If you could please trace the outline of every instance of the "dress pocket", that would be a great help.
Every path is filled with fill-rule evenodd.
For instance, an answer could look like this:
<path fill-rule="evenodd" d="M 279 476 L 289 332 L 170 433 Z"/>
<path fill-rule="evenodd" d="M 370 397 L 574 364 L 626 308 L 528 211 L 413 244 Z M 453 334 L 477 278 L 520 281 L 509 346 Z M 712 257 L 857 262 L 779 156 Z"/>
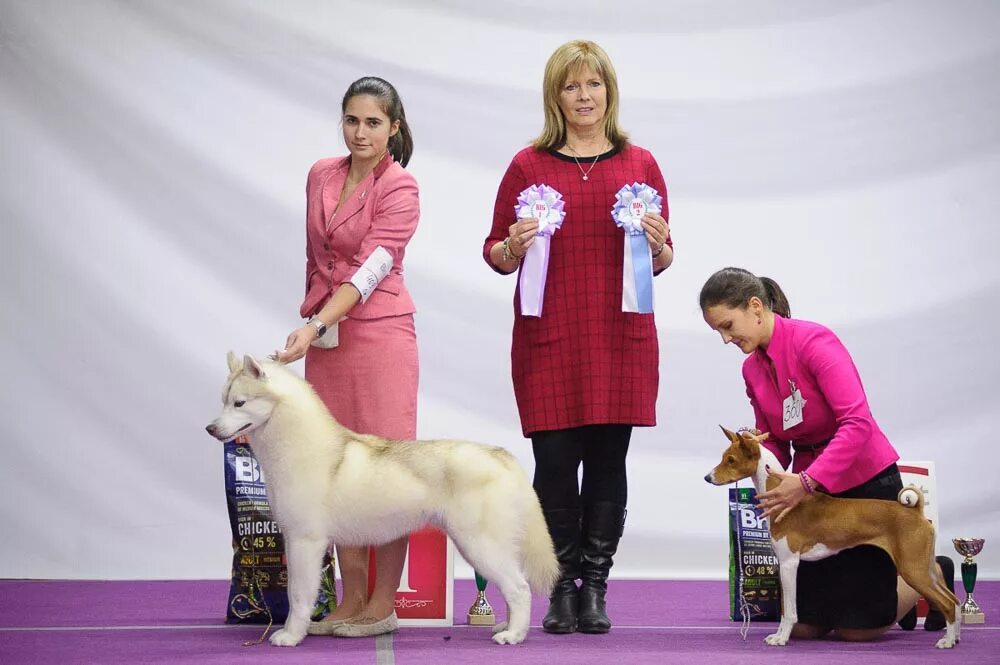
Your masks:
<path fill-rule="evenodd" d="M 639 314 L 641 313 L 624 313 L 625 321 L 624 332 L 625 338 L 633 340 L 647 340 L 656 338 L 656 331 L 654 315 L 651 313 Z"/>
<path fill-rule="evenodd" d="M 524 317 L 520 322 L 521 331 L 521 336 L 527 346 L 533 348 L 543 347 L 557 343 L 564 338 L 566 333 L 562 328 L 547 321 L 542 318 L 530 317 Z"/>

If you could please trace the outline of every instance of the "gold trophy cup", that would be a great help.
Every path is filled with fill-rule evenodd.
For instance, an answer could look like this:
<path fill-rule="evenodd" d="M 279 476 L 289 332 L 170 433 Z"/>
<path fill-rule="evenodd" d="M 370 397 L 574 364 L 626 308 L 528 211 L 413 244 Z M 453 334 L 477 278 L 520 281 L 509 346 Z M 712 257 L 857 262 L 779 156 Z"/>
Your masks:
<path fill-rule="evenodd" d="M 973 597 L 973 591 L 975 586 L 977 574 L 977 566 L 972 557 L 980 553 L 984 544 L 984 538 L 954 538 L 953 543 L 956 551 L 965 557 L 961 565 L 962 578 L 967 597 L 961 607 L 961 620 L 963 624 L 985 624 L 985 616 Z"/>
<path fill-rule="evenodd" d="M 468 612 L 468 625 L 479 626 L 493 626 L 496 622 L 496 618 L 493 610 L 485 595 L 485 591 L 488 581 L 477 572 L 475 576 L 478 592 L 475 600 Z"/>

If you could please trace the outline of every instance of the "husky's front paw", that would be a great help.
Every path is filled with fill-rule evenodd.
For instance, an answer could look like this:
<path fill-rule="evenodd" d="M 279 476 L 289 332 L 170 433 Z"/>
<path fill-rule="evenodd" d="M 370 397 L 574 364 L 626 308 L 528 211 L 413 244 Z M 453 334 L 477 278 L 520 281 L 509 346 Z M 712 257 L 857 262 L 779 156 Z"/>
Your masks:
<path fill-rule="evenodd" d="M 524 641 L 526 634 L 508 630 L 504 630 L 493 634 L 493 640 L 494 642 L 501 645 L 506 644 L 518 644 Z"/>
<path fill-rule="evenodd" d="M 269 639 L 270 643 L 275 646 L 288 647 L 297 646 L 304 638 L 304 633 L 293 632 L 284 628 L 275 632 Z"/>
<path fill-rule="evenodd" d="M 492 630 L 492 634 L 496 634 L 506 630 L 508 625 L 507 621 L 502 621 L 494 626 Z"/>
<path fill-rule="evenodd" d="M 765 638 L 765 642 L 770 645 L 775 646 L 783 646 L 787 644 L 788 640 L 788 636 L 781 633 L 783 632 L 779 630 L 779 632 L 769 635 Z"/>

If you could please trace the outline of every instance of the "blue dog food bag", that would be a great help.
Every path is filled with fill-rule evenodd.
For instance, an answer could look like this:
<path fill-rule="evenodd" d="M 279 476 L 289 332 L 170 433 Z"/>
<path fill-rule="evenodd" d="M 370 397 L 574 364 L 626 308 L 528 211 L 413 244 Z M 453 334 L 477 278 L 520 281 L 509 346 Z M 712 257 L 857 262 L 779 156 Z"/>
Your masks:
<path fill-rule="evenodd" d="M 730 565 L 729 570 L 729 600 L 731 621 L 742 621 L 743 605 L 740 601 L 741 583 L 743 597 L 751 621 L 780 621 L 781 609 L 780 579 L 778 561 L 771 544 L 768 520 L 762 517 L 760 508 L 756 504 L 756 493 L 754 488 L 729 488 Z"/>
<path fill-rule="evenodd" d="M 226 494 L 232 535 L 233 557 L 226 623 L 282 623 L 286 618 L 289 610 L 287 597 L 288 575 L 283 536 L 272 515 L 262 471 L 245 437 L 240 436 L 235 441 L 224 444 Z M 321 583 L 312 616 L 313 620 L 321 619 L 336 607 L 334 560 L 328 553 L 323 560 Z"/>

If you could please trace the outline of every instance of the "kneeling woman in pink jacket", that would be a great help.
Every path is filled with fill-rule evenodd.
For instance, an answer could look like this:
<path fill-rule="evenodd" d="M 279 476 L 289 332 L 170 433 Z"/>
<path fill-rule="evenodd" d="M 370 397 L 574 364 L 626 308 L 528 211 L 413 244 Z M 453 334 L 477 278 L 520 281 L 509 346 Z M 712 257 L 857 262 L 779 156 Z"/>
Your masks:
<path fill-rule="evenodd" d="M 771 433 L 766 445 L 792 473 L 777 472 L 781 485 L 759 496 L 766 517 L 777 519 L 800 502 L 809 492 L 822 491 L 838 497 L 895 500 L 902 485 L 897 464 L 899 456 L 872 416 L 857 368 L 844 345 L 832 331 L 819 324 L 790 318 L 790 309 L 784 293 L 774 281 L 739 268 L 725 268 L 712 275 L 701 289 L 700 304 L 706 323 L 721 335 L 724 343 L 737 345 L 744 354 L 743 375 L 758 430 Z M 898 622 L 907 630 L 914 627 L 917 594 L 899 578 L 890 556 L 880 548 L 864 544 L 816 562 L 800 562 L 797 579 L 798 622 L 791 635 L 798 638 L 819 638 L 834 629 L 845 640 L 872 640 Z M 924 623 L 927 630 L 939 630 L 945 627 L 944 617 L 933 610 Z M 938 556 L 938 562 L 953 588 L 954 568 L 951 559 Z"/>

